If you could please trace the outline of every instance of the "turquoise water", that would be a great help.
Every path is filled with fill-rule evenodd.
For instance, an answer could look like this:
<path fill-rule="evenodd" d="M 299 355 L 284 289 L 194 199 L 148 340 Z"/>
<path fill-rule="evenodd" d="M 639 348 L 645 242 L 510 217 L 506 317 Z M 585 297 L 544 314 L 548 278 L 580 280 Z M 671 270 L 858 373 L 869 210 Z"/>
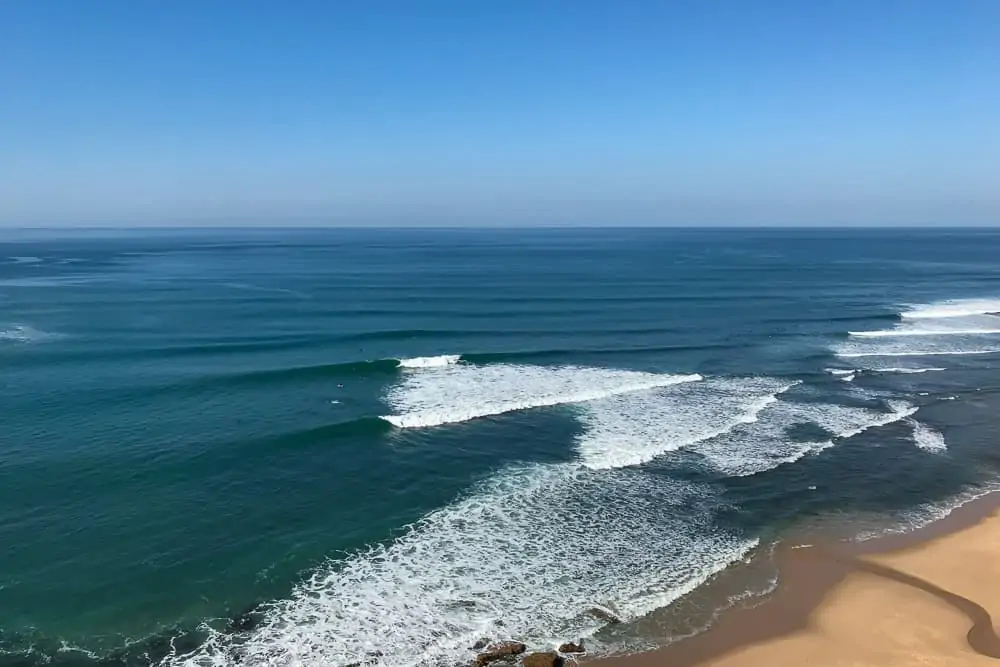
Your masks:
<path fill-rule="evenodd" d="M 648 614 L 696 596 L 713 574 L 762 552 L 779 537 L 810 527 L 892 526 L 927 521 L 1000 478 L 994 434 L 1000 385 L 1000 289 L 1000 232 L 979 230 L 613 230 L 263 230 L 16 232 L 0 243 L 0 655 L 0 664 L 349 664 L 379 650 L 383 665 L 450 664 L 465 660 L 478 637 L 513 637 L 537 646 L 586 636 L 597 651 L 617 651 L 623 641 L 588 610 L 600 605 L 639 627 Z"/>

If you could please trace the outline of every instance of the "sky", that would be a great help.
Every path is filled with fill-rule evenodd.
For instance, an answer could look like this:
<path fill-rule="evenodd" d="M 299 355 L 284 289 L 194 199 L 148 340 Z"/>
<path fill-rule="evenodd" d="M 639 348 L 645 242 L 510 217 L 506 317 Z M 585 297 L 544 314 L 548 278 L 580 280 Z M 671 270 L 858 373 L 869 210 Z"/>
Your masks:
<path fill-rule="evenodd" d="M 1000 3 L 995 0 L 293 0 L 3 0 L 0 4 L 0 226 L 304 224 L 355 225 L 961 225 L 1000 224 Z"/>

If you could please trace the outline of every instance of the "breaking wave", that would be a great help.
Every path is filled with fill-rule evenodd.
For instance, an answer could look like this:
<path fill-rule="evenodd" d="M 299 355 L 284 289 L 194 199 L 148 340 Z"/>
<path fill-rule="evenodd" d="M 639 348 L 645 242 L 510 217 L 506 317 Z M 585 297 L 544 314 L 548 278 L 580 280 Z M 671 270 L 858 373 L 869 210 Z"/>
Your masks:
<path fill-rule="evenodd" d="M 384 400 L 396 413 L 381 418 L 400 428 L 414 428 L 435 426 L 532 408 L 590 401 L 616 395 L 701 380 L 700 374 L 677 375 L 577 366 L 547 367 L 512 364 L 481 365 L 451 364 L 408 375 L 386 392 Z"/>
<path fill-rule="evenodd" d="M 981 300 L 945 301 L 917 307 L 899 313 L 900 321 L 892 328 L 869 331 L 848 331 L 848 340 L 835 347 L 835 353 L 842 357 L 919 356 L 982 354 L 1000 351 L 1000 347 L 982 344 L 984 340 L 995 341 L 1000 331 L 1000 300 Z M 911 339 L 918 339 L 921 343 L 912 343 Z"/>
<path fill-rule="evenodd" d="M 459 363 L 461 359 L 461 355 L 442 355 L 436 356 L 405 358 L 398 360 L 398 366 L 402 368 L 414 369 L 443 367 Z"/>
<path fill-rule="evenodd" d="M 1000 315 L 1000 299 L 960 299 L 943 301 L 926 305 L 916 306 L 899 314 L 902 319 L 935 319 L 961 317 L 980 315 Z"/>
<path fill-rule="evenodd" d="M 943 434 L 927 425 L 914 419 L 908 419 L 907 422 L 913 429 L 913 437 L 915 445 L 920 448 L 929 451 L 939 453 L 947 450 L 947 446 Z"/>

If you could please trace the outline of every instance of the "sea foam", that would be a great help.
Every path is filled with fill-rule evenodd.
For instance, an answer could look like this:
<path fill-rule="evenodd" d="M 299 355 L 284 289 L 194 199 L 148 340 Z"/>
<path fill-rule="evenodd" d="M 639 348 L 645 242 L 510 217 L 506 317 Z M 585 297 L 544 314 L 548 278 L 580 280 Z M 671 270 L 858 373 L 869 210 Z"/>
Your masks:
<path fill-rule="evenodd" d="M 452 364 L 429 368 L 424 372 L 409 374 L 385 393 L 385 400 L 396 412 L 381 418 L 400 428 L 426 427 L 466 421 L 477 418 L 533 408 L 588 401 L 626 393 L 700 380 L 701 375 L 678 375 L 578 366 L 547 367 L 513 364 L 477 365 L 467 364 Z"/>
<path fill-rule="evenodd" d="M 665 452 L 691 446 L 698 442 L 727 433 L 738 425 L 756 421 L 759 413 L 795 384 L 770 378 L 713 379 L 706 381 L 616 396 L 588 403 L 582 407 L 580 419 L 586 430 L 578 437 L 577 444 L 584 465 L 593 469 L 602 469 L 636 465 L 646 462 Z"/>
<path fill-rule="evenodd" d="M 760 412 L 755 422 L 739 426 L 725 436 L 711 439 L 696 445 L 693 449 L 714 469 L 732 476 L 749 476 L 770 470 L 780 465 L 796 462 L 806 456 L 824 451 L 842 440 L 856 436 L 868 430 L 896 422 L 916 412 L 916 407 L 902 402 L 891 402 L 888 412 L 829 403 L 803 403 L 781 400 L 769 405 Z M 790 429 L 801 424 L 812 424 L 820 427 L 828 434 L 824 437 L 806 439 L 791 436 Z"/>
<path fill-rule="evenodd" d="M 943 434 L 929 426 L 914 419 L 908 419 L 907 422 L 913 429 L 913 436 L 914 444 L 919 448 L 931 452 L 940 453 L 947 450 L 947 446 Z"/>
<path fill-rule="evenodd" d="M 545 648 L 565 640 L 590 636 L 604 623 L 587 612 L 600 606 L 629 621 L 676 600 L 734 561 L 744 557 L 758 541 L 714 527 L 720 500 L 712 487 L 667 479 L 634 469 L 593 472 L 574 464 L 535 465 L 506 469 L 466 497 L 424 518 L 391 544 L 320 567 L 287 598 L 267 607 L 262 625 L 241 639 L 217 633 L 194 653 L 168 657 L 169 665 L 293 665 L 325 667 L 362 661 L 378 651 L 378 663 L 390 667 L 464 664 L 475 656 L 470 648 L 480 637 L 521 640 L 534 648 Z"/>

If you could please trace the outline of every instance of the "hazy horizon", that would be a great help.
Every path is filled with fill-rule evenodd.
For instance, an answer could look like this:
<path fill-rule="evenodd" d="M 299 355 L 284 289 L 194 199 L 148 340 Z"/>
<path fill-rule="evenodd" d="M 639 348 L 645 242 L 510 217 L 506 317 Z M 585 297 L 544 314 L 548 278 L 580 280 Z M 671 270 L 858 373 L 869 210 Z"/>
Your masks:
<path fill-rule="evenodd" d="M 68 3 L 16 0 L 0 5 L 0 146 L 0 227 L 390 227 L 991 226 L 1000 224 L 1000 89 L 992 84 L 1000 67 L 1000 4 L 981 0 L 954 2 L 697 2 L 467 3 L 447 1 L 369 5 L 322 3 Z"/>

